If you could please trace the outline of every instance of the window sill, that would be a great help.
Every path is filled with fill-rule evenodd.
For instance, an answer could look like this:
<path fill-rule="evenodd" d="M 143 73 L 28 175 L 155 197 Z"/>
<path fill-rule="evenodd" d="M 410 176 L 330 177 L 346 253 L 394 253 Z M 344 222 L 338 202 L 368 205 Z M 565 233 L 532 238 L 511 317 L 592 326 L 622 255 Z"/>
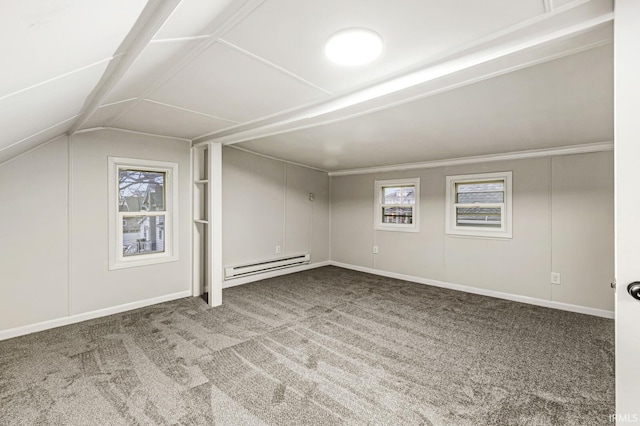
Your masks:
<path fill-rule="evenodd" d="M 379 231 L 384 231 L 412 233 L 418 233 L 420 232 L 419 228 L 413 227 L 409 228 L 408 226 L 407 228 L 401 227 L 392 227 L 380 226 L 376 226 L 375 225 L 374 230 Z"/>
<path fill-rule="evenodd" d="M 115 270 L 131 268 L 172 262 L 178 261 L 178 256 L 162 256 L 160 257 L 156 257 L 144 259 L 137 259 L 128 261 L 126 260 L 119 261 L 114 263 L 110 263 L 109 270 Z"/>
<path fill-rule="evenodd" d="M 495 240 L 508 241 L 513 239 L 512 234 L 504 233 L 480 233 L 482 232 L 475 233 L 449 231 L 444 234 L 449 237 L 458 238 L 478 239 Z"/>

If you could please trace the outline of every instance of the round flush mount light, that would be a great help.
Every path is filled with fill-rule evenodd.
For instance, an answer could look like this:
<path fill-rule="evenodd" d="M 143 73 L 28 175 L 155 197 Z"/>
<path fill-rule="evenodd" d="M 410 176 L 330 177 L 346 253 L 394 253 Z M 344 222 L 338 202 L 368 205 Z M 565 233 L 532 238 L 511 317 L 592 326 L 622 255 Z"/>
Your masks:
<path fill-rule="evenodd" d="M 347 66 L 353 66 L 362 65 L 372 61 L 381 54 L 383 47 L 382 38 L 375 32 L 371 30 L 363 28 L 353 28 L 340 31 L 331 36 L 328 40 L 325 46 L 325 54 L 331 61 L 337 64 Z"/>

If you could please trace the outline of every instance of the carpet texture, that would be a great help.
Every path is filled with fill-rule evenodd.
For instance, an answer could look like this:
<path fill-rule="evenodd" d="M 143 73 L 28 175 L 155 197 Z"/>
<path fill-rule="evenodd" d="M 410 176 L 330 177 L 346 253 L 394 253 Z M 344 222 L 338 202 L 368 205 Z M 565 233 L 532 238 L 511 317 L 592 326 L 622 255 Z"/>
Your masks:
<path fill-rule="evenodd" d="M 0 342 L 0 424 L 7 425 L 67 424 L 88 425 L 304 425 L 338 424 L 503 425 L 609 425 L 609 415 L 614 412 L 614 325 L 612 320 L 532 306 L 375 276 L 333 267 L 326 267 L 223 290 L 224 306 L 210 309 L 199 297 L 183 299 Z"/>

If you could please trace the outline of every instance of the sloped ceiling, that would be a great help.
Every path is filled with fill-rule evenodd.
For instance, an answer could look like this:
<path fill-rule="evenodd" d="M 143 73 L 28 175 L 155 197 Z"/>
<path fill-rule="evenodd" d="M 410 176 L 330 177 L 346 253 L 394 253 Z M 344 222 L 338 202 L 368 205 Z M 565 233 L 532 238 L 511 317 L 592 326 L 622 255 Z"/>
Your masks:
<path fill-rule="evenodd" d="M 85 100 L 100 80 L 108 64 L 142 12 L 146 2 L 139 0 L 115 0 L 106 2 L 98 1 L 74 0 L 40 1 L 4 0 L 0 17 L 0 48 L 3 53 L 3 65 L 0 76 L 0 163 L 7 151 L 20 152 L 19 145 L 31 147 L 43 142 L 52 136 L 51 132 L 61 134 L 67 131 L 76 116 L 80 114 Z"/>
<path fill-rule="evenodd" d="M 0 70 L 0 163 L 57 136 L 98 127 L 112 127 L 191 140 L 195 143 L 214 141 L 328 170 L 335 170 L 608 141 L 613 138 L 612 28 L 613 4 L 612 0 L 485 0 L 402 0 L 391 2 L 384 0 L 170 0 L 145 2 L 140 0 L 5 0 L 0 18 L 0 41 L 8 66 Z M 369 27 L 380 33 L 385 43 L 383 55 L 367 66 L 347 68 L 331 64 L 323 55 L 324 42 L 334 33 L 348 27 Z"/>

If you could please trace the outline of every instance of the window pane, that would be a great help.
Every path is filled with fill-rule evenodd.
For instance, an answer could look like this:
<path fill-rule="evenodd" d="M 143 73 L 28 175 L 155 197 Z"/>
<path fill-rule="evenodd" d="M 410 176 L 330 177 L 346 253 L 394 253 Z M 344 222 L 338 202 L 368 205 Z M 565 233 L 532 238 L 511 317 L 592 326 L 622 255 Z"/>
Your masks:
<path fill-rule="evenodd" d="M 496 181 L 477 182 L 469 183 L 457 183 L 456 188 L 457 192 L 476 192 L 499 191 L 504 191 L 504 180 L 498 180 Z"/>
<path fill-rule="evenodd" d="M 415 204 L 415 188 L 412 184 L 411 186 L 403 186 L 387 187 L 383 187 L 383 191 L 384 199 L 383 204 Z"/>
<path fill-rule="evenodd" d="M 123 256 L 132 256 L 142 254 L 165 252 L 165 215 L 159 216 L 147 216 L 123 217 Z"/>
<path fill-rule="evenodd" d="M 500 181 L 479 182 L 469 183 L 460 183 L 456 184 L 456 203 L 504 203 L 504 183 L 501 179 Z"/>
<path fill-rule="evenodd" d="M 413 224 L 413 207 L 383 207 L 382 210 L 382 223 L 405 224 Z"/>
<path fill-rule="evenodd" d="M 165 172 L 158 172 L 135 170 L 119 170 L 119 211 L 123 212 L 158 211 L 165 211 L 165 193 L 164 189 L 166 176 Z"/>
<path fill-rule="evenodd" d="M 456 210 L 456 224 L 459 226 L 465 226 L 497 228 L 501 227 L 501 208 L 470 207 L 458 207 Z"/>
<path fill-rule="evenodd" d="M 456 203 L 463 203 L 467 204 L 474 203 L 504 203 L 504 192 L 469 192 L 467 193 L 460 193 L 456 194 Z"/>

